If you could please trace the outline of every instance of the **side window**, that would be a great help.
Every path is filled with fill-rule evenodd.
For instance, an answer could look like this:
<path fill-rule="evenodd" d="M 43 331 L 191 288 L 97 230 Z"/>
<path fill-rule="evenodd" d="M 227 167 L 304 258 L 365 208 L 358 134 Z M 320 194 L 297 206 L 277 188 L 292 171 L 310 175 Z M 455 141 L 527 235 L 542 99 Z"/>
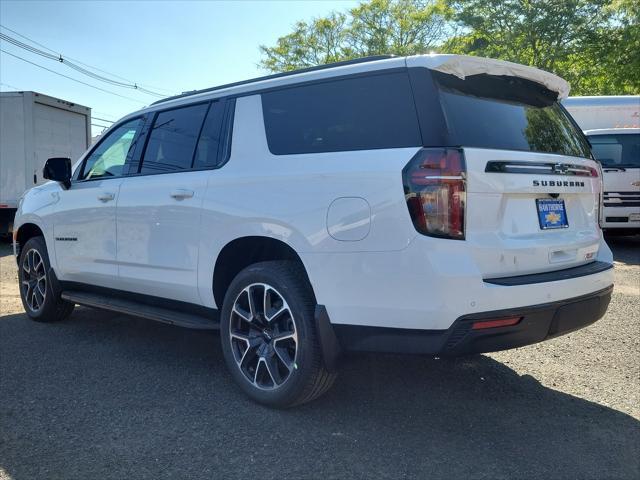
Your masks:
<path fill-rule="evenodd" d="M 221 138 L 222 132 L 222 122 L 224 115 L 224 104 L 218 101 L 216 101 L 211 104 L 204 123 L 196 149 L 193 161 L 193 169 L 213 168 L 217 166 L 219 150 L 223 141 Z"/>
<path fill-rule="evenodd" d="M 146 174 L 165 173 L 191 169 L 193 159 L 196 146 L 209 104 L 200 104 L 162 112 L 157 115 L 149 133 L 149 138 L 142 162 L 140 173 Z"/>
<path fill-rule="evenodd" d="M 90 155 L 84 163 L 83 169 L 79 177 L 80 180 L 85 180 L 97 178 L 108 178 L 122 176 L 124 167 L 126 160 L 142 121 L 141 119 L 135 119 L 123 124 L 112 131 L 108 135 L 97 147 Z"/>
<path fill-rule="evenodd" d="M 261 94 L 268 145 L 270 151 L 277 155 L 421 146 L 422 141 L 409 79 L 407 73 L 386 73 L 363 77 L 342 79 L 315 84 L 298 86 Z"/>
<path fill-rule="evenodd" d="M 620 134 L 618 135 L 590 135 L 589 139 L 592 145 L 593 155 L 604 167 L 611 166 L 618 166 L 635 168 L 640 167 L 640 134 Z"/>

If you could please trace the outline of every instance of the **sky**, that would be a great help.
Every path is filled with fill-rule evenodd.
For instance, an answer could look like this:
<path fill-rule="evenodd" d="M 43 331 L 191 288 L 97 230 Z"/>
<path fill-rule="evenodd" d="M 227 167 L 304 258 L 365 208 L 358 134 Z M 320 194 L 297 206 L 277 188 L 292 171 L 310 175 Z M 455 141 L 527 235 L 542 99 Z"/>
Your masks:
<path fill-rule="evenodd" d="M 290 33 L 295 22 L 325 15 L 334 10 L 344 11 L 357 5 L 357 1 L 344 0 L 234 1 L 187 2 L 169 1 L 23 1 L 1 0 L 0 8 L 0 32 L 43 50 L 34 41 L 56 53 L 107 72 L 109 77 L 118 76 L 160 93 L 169 95 L 255 77 L 268 73 L 258 67 L 260 56 L 259 45 L 273 46 L 279 37 Z M 0 91 L 31 90 L 92 108 L 93 124 L 104 125 L 159 99 L 136 90 L 110 85 L 86 76 L 57 61 L 45 58 L 4 41 L 0 41 L 0 49 L 57 72 L 128 98 L 122 98 L 57 75 L 0 51 Z M 94 136 L 104 129 L 100 126 L 92 126 Z M 31 39 L 25 39 L 6 29 L 12 30 Z"/>

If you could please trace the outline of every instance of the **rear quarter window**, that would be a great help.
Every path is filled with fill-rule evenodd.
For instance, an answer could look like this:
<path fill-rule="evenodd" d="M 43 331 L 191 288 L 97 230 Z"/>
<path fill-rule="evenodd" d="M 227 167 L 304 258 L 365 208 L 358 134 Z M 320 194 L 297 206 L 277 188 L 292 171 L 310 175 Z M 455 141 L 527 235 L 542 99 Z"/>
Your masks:
<path fill-rule="evenodd" d="M 419 146 L 422 142 L 410 84 L 406 73 L 390 73 L 354 78 L 349 78 L 293 87 L 261 94 L 267 140 L 271 153 L 279 155 L 362 150 Z"/>

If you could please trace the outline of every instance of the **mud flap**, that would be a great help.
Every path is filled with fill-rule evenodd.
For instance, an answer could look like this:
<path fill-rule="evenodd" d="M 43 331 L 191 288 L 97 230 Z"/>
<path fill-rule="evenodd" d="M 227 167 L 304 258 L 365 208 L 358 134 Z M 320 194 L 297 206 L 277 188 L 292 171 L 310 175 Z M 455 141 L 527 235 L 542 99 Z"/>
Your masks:
<path fill-rule="evenodd" d="M 328 316 L 326 309 L 323 305 L 316 305 L 315 310 L 315 324 L 319 339 L 325 367 L 329 372 L 335 372 L 337 369 L 342 350 Z"/>

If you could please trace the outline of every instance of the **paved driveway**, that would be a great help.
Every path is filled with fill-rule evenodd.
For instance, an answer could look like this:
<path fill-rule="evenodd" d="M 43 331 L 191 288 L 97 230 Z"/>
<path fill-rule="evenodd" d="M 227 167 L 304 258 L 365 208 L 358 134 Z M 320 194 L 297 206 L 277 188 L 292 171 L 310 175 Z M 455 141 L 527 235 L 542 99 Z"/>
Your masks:
<path fill-rule="evenodd" d="M 13 260 L 5 244 L 0 249 L 0 479 L 116 479 L 209 478 L 229 479 L 368 478 L 625 478 L 640 478 L 640 317 L 640 239 L 615 242 L 617 286 L 607 317 L 589 328 L 546 343 L 497 354 L 454 360 L 388 355 L 366 355 L 347 359 L 335 387 L 317 402 L 289 411 L 275 411 L 253 404 L 242 395 L 225 370 L 217 334 L 197 332 L 79 307 L 68 321 L 52 325 L 29 322 L 20 310 Z"/>

